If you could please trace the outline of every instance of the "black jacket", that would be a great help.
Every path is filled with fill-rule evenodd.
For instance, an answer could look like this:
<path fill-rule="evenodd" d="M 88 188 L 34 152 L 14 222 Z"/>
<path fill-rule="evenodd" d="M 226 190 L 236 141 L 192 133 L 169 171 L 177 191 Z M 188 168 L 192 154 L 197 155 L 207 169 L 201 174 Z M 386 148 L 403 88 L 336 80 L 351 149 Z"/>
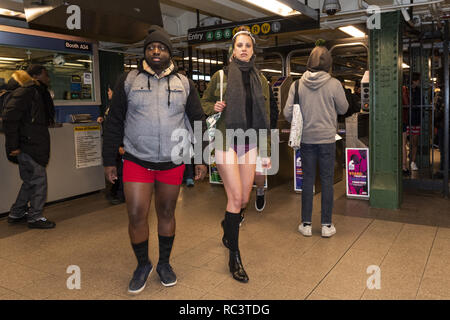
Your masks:
<path fill-rule="evenodd" d="M 17 82 L 17 87 L 12 94 L 5 107 L 4 114 L 4 122 L 6 142 L 5 144 L 7 156 L 9 160 L 17 163 L 17 158 L 8 155 L 13 151 L 18 149 L 32 157 L 34 161 L 43 166 L 48 164 L 50 153 L 50 138 L 48 126 L 54 122 L 54 107 L 52 99 L 45 85 L 33 79 L 26 74 L 22 73 Z"/>

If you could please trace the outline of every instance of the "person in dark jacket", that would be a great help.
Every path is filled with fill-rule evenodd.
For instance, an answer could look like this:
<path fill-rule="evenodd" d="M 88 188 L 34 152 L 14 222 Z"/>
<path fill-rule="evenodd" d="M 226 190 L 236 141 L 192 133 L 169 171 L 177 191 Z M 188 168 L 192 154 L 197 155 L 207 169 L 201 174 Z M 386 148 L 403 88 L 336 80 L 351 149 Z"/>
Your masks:
<path fill-rule="evenodd" d="M 50 151 L 50 138 L 48 126 L 54 123 L 54 105 L 48 89 L 50 82 L 47 70 L 42 65 L 31 65 L 26 72 L 21 70 L 14 73 L 8 86 L 15 88 L 5 107 L 4 114 L 4 120 L 6 143 L 5 143 L 8 159 L 19 164 L 20 176 L 23 182 L 16 201 L 11 208 L 8 221 L 11 225 L 27 220 L 29 228 L 49 229 L 55 227 L 55 223 L 46 219 L 43 215 L 43 210 L 47 195 L 47 182 L 46 167 L 49 161 Z M 27 207 L 30 202 L 30 208 Z"/>
<path fill-rule="evenodd" d="M 179 153 L 173 152 L 178 142 L 172 140 L 172 133 L 178 129 L 186 130 L 189 124 L 194 128 L 193 121 L 201 121 L 203 130 L 206 130 L 206 120 L 201 106 L 199 97 L 192 80 L 178 73 L 171 59 L 173 49 L 169 36 L 163 28 L 152 26 L 144 43 L 144 59 L 140 61 L 138 69 L 122 76 L 115 88 L 111 106 L 104 133 L 103 156 L 106 178 L 112 183 L 117 179 L 116 156 L 119 146 L 123 141 L 124 147 L 123 180 L 129 220 L 129 237 L 138 262 L 127 291 L 132 294 L 140 293 L 145 287 L 147 279 L 153 268 L 148 255 L 148 241 L 149 237 L 148 214 L 153 193 L 155 193 L 155 206 L 158 219 L 159 259 L 156 269 L 163 286 L 173 286 L 178 282 L 169 260 L 175 236 L 175 210 L 185 167 L 182 163 L 185 157 L 178 158 Z M 201 164 L 196 166 L 196 180 L 203 179 L 206 174 L 206 166 Z"/>

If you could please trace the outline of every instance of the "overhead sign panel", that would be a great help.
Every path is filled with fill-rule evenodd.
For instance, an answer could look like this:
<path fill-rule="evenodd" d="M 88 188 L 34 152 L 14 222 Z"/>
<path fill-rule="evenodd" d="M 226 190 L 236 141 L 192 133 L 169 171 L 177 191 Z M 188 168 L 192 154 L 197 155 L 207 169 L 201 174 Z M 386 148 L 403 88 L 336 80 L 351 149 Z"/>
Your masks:
<path fill-rule="evenodd" d="M 200 28 L 188 29 L 188 43 L 193 44 L 228 41 L 232 38 L 239 28 L 243 26 L 247 28 L 252 34 L 260 36 L 269 35 L 275 35 L 283 33 L 316 29 L 320 28 L 320 22 L 303 15 L 302 15 L 291 18 L 284 18 L 279 16 L 275 16 L 261 19 L 250 20 L 237 23 L 230 23 Z"/>

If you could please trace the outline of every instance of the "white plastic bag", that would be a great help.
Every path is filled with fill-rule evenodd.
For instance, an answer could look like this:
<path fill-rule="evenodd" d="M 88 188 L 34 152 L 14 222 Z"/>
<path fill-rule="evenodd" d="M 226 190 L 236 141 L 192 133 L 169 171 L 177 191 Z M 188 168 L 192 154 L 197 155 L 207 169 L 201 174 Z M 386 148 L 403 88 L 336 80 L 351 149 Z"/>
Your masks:
<path fill-rule="evenodd" d="M 294 104 L 293 107 L 293 115 L 292 120 L 289 140 L 288 145 L 294 149 L 295 150 L 299 149 L 301 144 L 302 133 L 303 127 L 303 119 L 299 104 Z"/>

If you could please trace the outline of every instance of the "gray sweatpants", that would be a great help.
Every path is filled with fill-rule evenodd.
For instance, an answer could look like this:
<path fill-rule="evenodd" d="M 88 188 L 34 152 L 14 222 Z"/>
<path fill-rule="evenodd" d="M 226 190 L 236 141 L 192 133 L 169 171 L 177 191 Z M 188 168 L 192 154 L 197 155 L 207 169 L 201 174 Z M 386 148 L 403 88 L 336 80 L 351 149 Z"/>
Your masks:
<path fill-rule="evenodd" d="M 22 152 L 18 156 L 19 168 L 20 176 L 23 181 L 21 188 L 17 197 L 16 201 L 11 208 L 9 217 L 14 218 L 22 218 L 28 211 L 27 218 L 27 222 L 35 222 L 43 218 L 42 212 L 47 198 L 47 181 L 46 168 L 37 163 L 27 154 Z M 28 203 L 30 203 L 30 207 L 28 210 Z"/>

